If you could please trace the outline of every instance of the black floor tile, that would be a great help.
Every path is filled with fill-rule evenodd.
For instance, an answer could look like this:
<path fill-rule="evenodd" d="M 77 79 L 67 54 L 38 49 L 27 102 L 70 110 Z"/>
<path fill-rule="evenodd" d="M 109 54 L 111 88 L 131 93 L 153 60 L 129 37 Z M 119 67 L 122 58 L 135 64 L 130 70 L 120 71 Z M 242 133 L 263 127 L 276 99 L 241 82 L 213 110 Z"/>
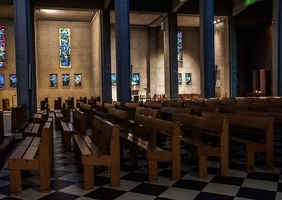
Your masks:
<path fill-rule="evenodd" d="M 210 193 L 202 192 L 193 200 L 233 200 L 234 198 L 235 197 L 223 195 Z"/>
<path fill-rule="evenodd" d="M 125 180 L 140 182 L 144 182 L 148 180 L 148 174 L 132 173 L 130 173 L 124 176 L 120 178 L 122 179 Z"/>
<path fill-rule="evenodd" d="M 276 196 L 276 192 L 269 191 L 257 189 L 242 187 L 241 187 L 238 192 L 236 196 L 239 197 L 252 199 L 261 200 L 275 200 Z"/>
<path fill-rule="evenodd" d="M 246 178 L 252 179 L 263 180 L 268 181 L 272 181 L 277 182 L 279 180 L 280 176 L 279 174 L 263 173 L 256 172 L 254 173 L 249 173 Z"/>
<path fill-rule="evenodd" d="M 159 195 L 169 188 L 169 187 L 157 185 L 143 183 L 139 185 L 131 190 L 129 191 L 132 192 L 139 193 L 148 195 L 157 196 Z"/>
<path fill-rule="evenodd" d="M 278 183 L 277 190 L 278 192 L 282 192 L 282 183 Z"/>
<path fill-rule="evenodd" d="M 51 189 L 54 190 L 60 190 L 73 184 L 73 182 L 71 182 L 63 180 L 55 179 L 56 180 L 52 180 L 51 183 Z"/>
<path fill-rule="evenodd" d="M 174 187 L 186 189 L 201 191 L 203 190 L 203 188 L 209 183 L 205 182 L 198 181 L 188 180 L 183 179 L 181 180 L 180 180 L 171 186 Z"/>
<path fill-rule="evenodd" d="M 125 193 L 125 191 L 118 190 L 109 188 L 99 188 L 83 196 L 85 197 L 101 200 L 112 200 L 117 198 Z"/>
<path fill-rule="evenodd" d="M 60 192 L 54 192 L 56 193 L 52 193 L 44 197 L 38 199 L 41 200 L 64 200 L 62 199 L 67 200 L 74 200 L 80 197 L 81 196 L 66 193 Z"/>
<path fill-rule="evenodd" d="M 220 176 L 218 175 L 214 177 L 211 181 L 211 182 L 216 183 L 226 184 L 230 185 L 241 186 L 245 179 L 243 178 L 234 177 L 224 176 Z"/>

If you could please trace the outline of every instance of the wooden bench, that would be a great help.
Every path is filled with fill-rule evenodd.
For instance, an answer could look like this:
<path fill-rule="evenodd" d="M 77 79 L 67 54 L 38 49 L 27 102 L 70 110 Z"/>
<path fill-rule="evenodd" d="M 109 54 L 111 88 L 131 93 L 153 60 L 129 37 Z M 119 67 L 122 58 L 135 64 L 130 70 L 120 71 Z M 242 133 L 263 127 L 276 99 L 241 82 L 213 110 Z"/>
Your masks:
<path fill-rule="evenodd" d="M 160 115 L 160 110 L 156 109 L 154 109 L 146 107 L 136 107 L 136 109 L 135 113 L 142 115 L 154 117 L 158 117 L 159 119 Z"/>
<path fill-rule="evenodd" d="M 42 124 L 38 123 L 29 123 L 25 129 L 24 128 L 23 134 L 23 138 L 28 137 L 26 136 L 36 137 L 40 137 L 41 133 L 40 132 L 40 125 Z"/>
<path fill-rule="evenodd" d="M 219 108 L 218 107 L 208 106 L 199 106 L 191 105 L 187 105 L 184 107 L 192 110 L 193 110 L 192 114 L 196 115 L 201 116 L 202 112 L 218 112 Z"/>
<path fill-rule="evenodd" d="M 282 138 L 282 112 L 270 112 L 252 111 L 235 111 L 235 114 L 245 115 L 249 116 L 248 115 L 259 117 L 273 117 L 274 123 L 274 136 L 277 137 Z"/>
<path fill-rule="evenodd" d="M 74 97 L 69 97 L 69 98 L 64 101 L 68 104 L 67 105 L 71 106 L 70 107 L 70 109 L 74 109 Z"/>
<path fill-rule="evenodd" d="M 24 105 L 20 105 L 22 106 L 12 107 L 11 110 L 11 129 L 12 133 L 21 132 L 23 131 L 28 124 L 29 123 L 29 119 L 26 116 L 26 106 Z"/>
<path fill-rule="evenodd" d="M 192 160 L 197 154 L 198 160 L 198 177 L 202 178 L 207 176 L 207 162 L 209 156 L 220 157 L 220 167 L 222 176 L 227 176 L 229 172 L 229 159 L 228 146 L 229 142 L 228 140 L 229 132 L 228 121 L 224 120 L 206 119 L 202 117 L 196 116 L 180 113 L 174 113 L 172 117 L 172 121 L 178 121 L 184 125 L 188 126 L 190 133 L 190 135 L 181 135 L 181 141 L 193 146 L 192 147 Z"/>
<path fill-rule="evenodd" d="M 48 98 L 43 99 L 45 100 L 40 101 L 40 110 L 49 110 Z"/>
<path fill-rule="evenodd" d="M 167 160 L 171 161 L 172 167 L 172 180 L 179 180 L 181 175 L 180 174 L 180 129 L 179 122 L 172 122 L 146 116 L 135 114 L 134 123 L 133 133 L 120 133 L 121 137 L 127 140 L 131 143 L 130 152 L 130 161 L 131 165 L 135 165 L 136 161 L 136 147 L 141 148 L 145 150 L 148 163 L 148 183 L 158 183 L 158 160 Z M 169 137 L 171 140 L 171 149 L 163 149 L 157 145 L 157 135 L 160 134 Z"/>
<path fill-rule="evenodd" d="M 93 106 L 89 104 L 81 103 L 80 104 L 80 108 L 79 108 L 81 111 L 86 113 L 86 124 L 87 124 L 86 126 L 91 129 L 92 128 L 93 116 L 94 118 Z"/>
<path fill-rule="evenodd" d="M 114 124 L 118 124 L 119 126 L 120 132 L 122 132 L 126 133 L 130 132 L 130 125 L 129 118 L 129 114 L 127 111 L 121 110 L 114 108 L 109 108 L 107 111 L 107 117 L 106 119 L 110 122 Z M 120 150 L 121 154 L 123 153 L 123 149 L 125 144 L 124 145 L 124 140 L 125 139 L 121 138 L 120 143 Z"/>
<path fill-rule="evenodd" d="M 104 109 L 104 103 L 99 101 L 97 101 L 95 105 L 94 111 L 94 115 L 96 115 L 102 118 L 106 117 L 105 116 Z"/>
<path fill-rule="evenodd" d="M 162 106 L 171 107 L 180 107 L 178 108 L 184 107 L 184 102 L 182 101 L 169 100 L 165 100 L 162 102 Z"/>
<path fill-rule="evenodd" d="M 96 103 L 96 102 L 100 102 L 102 100 L 100 99 L 102 98 L 98 97 L 91 96 L 91 98 L 87 100 L 88 104 L 92 105 L 92 107 L 95 107 Z"/>
<path fill-rule="evenodd" d="M 160 109 L 162 105 L 161 101 L 146 100 L 143 104 L 143 105 L 145 108 Z"/>
<path fill-rule="evenodd" d="M 108 109 L 116 107 L 114 106 L 116 105 L 109 103 L 104 103 L 103 110 L 104 116 L 106 119 L 107 111 Z"/>
<path fill-rule="evenodd" d="M 169 120 L 171 120 L 173 112 L 174 113 L 181 113 L 190 114 L 194 114 L 193 112 L 193 108 L 188 108 L 172 107 L 162 106 L 160 110 L 161 115 L 160 113 L 162 119 Z"/>
<path fill-rule="evenodd" d="M 76 107 L 79 107 L 79 104 L 77 103 L 81 102 L 87 104 L 87 97 L 81 97 L 78 99 L 76 99 Z"/>
<path fill-rule="evenodd" d="M 9 136 L 5 137 L 4 130 L 4 120 L 3 113 L 4 112 L 0 111 L 0 156 L 3 156 L 7 150 L 15 140 L 15 137 L 13 136 Z"/>
<path fill-rule="evenodd" d="M 47 191 L 51 191 L 51 177 L 50 179 L 52 161 L 51 154 L 53 146 L 51 147 L 52 144 L 50 140 L 53 132 L 52 119 L 51 121 L 47 121 L 43 127 L 41 137 L 27 137 L 23 140 L 12 154 L 8 159 L 8 168 L 10 171 L 10 194 L 18 193 L 22 193 L 21 172 L 23 170 L 39 170 L 40 178 L 40 192 Z"/>
<path fill-rule="evenodd" d="M 78 110 L 75 110 L 73 116 L 73 123 L 69 122 L 60 121 L 61 126 L 61 130 L 63 138 L 65 149 L 65 151 L 71 151 L 71 136 L 72 138 L 74 134 L 86 135 L 86 113 Z"/>
<path fill-rule="evenodd" d="M 74 148 L 75 154 L 83 166 L 84 174 L 84 189 L 94 189 L 94 166 L 106 166 L 110 167 L 111 187 L 120 187 L 120 146 L 119 126 L 111 123 L 97 116 L 94 116 L 93 123 L 92 136 L 80 135 L 74 135 Z"/>
<path fill-rule="evenodd" d="M 121 102 L 119 101 L 113 101 L 114 108 L 121 109 Z"/>
<path fill-rule="evenodd" d="M 114 108 L 109 108 L 107 111 L 107 120 L 112 123 L 114 124 L 118 124 L 121 132 L 129 133 L 128 132 L 130 131 L 129 118 L 129 113 L 127 111 L 121 110 Z"/>
<path fill-rule="evenodd" d="M 246 150 L 247 156 L 246 160 L 247 164 L 247 172 L 250 173 L 255 171 L 255 153 L 261 152 L 266 153 L 266 170 L 274 170 L 274 122 L 273 117 L 261 117 L 246 115 L 233 114 L 219 113 L 205 112 L 201 114 L 203 117 L 215 119 L 226 119 L 229 121 L 230 129 L 229 140 L 230 138 L 230 147 L 231 147 L 230 151 L 234 152 L 232 148 L 234 142 L 242 144 L 246 146 Z M 240 137 L 243 135 L 244 137 Z"/>
<path fill-rule="evenodd" d="M 55 118 L 55 122 L 56 128 L 58 128 L 59 130 L 60 126 L 60 122 L 62 121 L 66 122 L 70 122 L 70 117 L 71 115 L 70 110 L 70 106 L 65 103 L 64 102 L 62 109 L 60 110 L 55 111 L 54 114 Z"/>
<path fill-rule="evenodd" d="M 39 111 L 38 111 L 33 115 L 32 120 L 33 123 L 37 123 L 41 124 L 41 128 L 42 128 L 49 117 L 48 110 L 41 110 Z"/>
<path fill-rule="evenodd" d="M 124 109 L 125 110 L 129 112 L 129 117 L 132 121 L 134 119 L 135 111 L 136 113 L 136 108 L 141 106 L 141 103 L 139 102 L 125 102 Z"/>
<path fill-rule="evenodd" d="M 62 98 L 60 97 L 59 96 L 57 100 L 54 100 L 54 110 L 60 110 L 62 107 Z"/>

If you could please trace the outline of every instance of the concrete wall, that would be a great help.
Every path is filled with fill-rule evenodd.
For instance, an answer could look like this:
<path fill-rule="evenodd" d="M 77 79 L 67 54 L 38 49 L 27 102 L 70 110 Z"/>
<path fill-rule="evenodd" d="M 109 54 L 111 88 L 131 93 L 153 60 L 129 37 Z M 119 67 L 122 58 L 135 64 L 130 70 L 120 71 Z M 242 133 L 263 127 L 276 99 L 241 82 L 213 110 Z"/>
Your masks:
<path fill-rule="evenodd" d="M 53 21 L 37 21 L 35 23 L 36 39 L 35 37 L 36 47 L 37 87 L 37 101 L 38 107 L 40 107 L 40 101 L 47 97 L 49 98 L 49 107 L 54 107 L 54 100 L 61 96 L 63 101 L 69 97 L 73 97 L 76 99 L 82 96 L 90 97 L 92 89 L 92 79 L 91 72 L 92 74 L 91 51 L 91 27 L 90 23 L 67 22 Z M 62 27 L 70 28 L 71 61 L 71 68 L 64 69 L 60 68 L 59 57 L 59 28 Z M 49 74 L 58 74 L 58 89 L 50 88 L 49 81 Z M 82 73 L 82 87 L 74 87 L 74 73 Z M 70 88 L 62 88 L 62 74 L 70 74 Z"/>
<path fill-rule="evenodd" d="M 149 62 L 149 30 L 148 28 L 136 27 L 131 27 L 130 30 L 130 43 L 131 59 L 131 63 L 133 67 L 132 72 L 133 73 L 139 73 L 140 77 L 140 85 L 136 86 L 136 90 L 139 90 L 139 95 L 141 94 L 145 94 L 146 92 L 147 91 L 143 89 L 149 87 L 147 83 L 147 69 Z M 116 59 L 115 30 L 113 26 L 111 28 L 111 52 L 112 56 L 111 57 L 112 73 L 116 73 Z M 113 100 L 116 100 L 117 98 L 116 90 L 116 86 L 112 86 L 112 96 Z"/>
<path fill-rule="evenodd" d="M 98 13 L 93 19 L 91 23 L 65 22 L 57 22 L 39 21 L 35 23 L 36 60 L 37 72 L 37 93 L 38 107 L 40 107 L 40 101 L 48 96 L 51 108 L 55 99 L 60 96 L 64 100 L 71 96 L 76 99 L 82 96 L 102 96 L 102 91 L 101 84 L 102 80 L 101 71 L 101 51 L 100 14 Z M 139 89 L 139 94 L 146 94 L 145 88 L 150 88 L 150 98 L 155 94 L 165 94 L 164 59 L 164 36 L 159 28 L 131 27 L 131 63 L 133 66 L 133 73 L 140 73 L 140 85 L 135 89 Z M 178 28 L 183 34 L 183 68 L 178 69 L 182 76 L 182 85 L 179 86 L 179 94 L 201 93 L 200 80 L 200 73 L 199 28 Z M 229 59 L 228 28 L 227 19 L 220 25 L 215 27 L 215 61 L 220 71 L 220 96 L 229 96 Z M 5 89 L 0 89 L 0 96 L 3 98 L 8 98 L 12 101 L 10 93 L 16 93 L 16 89 L 9 89 L 9 73 L 16 73 L 15 56 L 14 26 L 12 21 L 0 21 L 5 26 L 6 40 L 6 53 L 7 65 L 6 69 L 0 69 L 0 73 L 5 75 Z M 69 69 L 61 69 L 59 66 L 59 27 L 67 27 L 71 29 L 71 61 L 72 67 Z M 112 73 L 116 73 L 115 28 L 111 25 L 111 57 Z M 58 89 L 49 88 L 49 74 L 58 74 Z M 74 73 L 82 73 L 82 88 L 74 88 Z M 62 74 L 69 73 L 71 83 L 70 88 L 62 88 Z M 192 85 L 185 85 L 185 73 L 192 73 Z M 112 86 L 112 98 L 116 101 L 116 86 Z M 2 110 L 2 100 L 0 104 Z M 149 73 L 150 80 L 147 78 Z M 16 98 L 14 97 L 16 106 Z"/>
<path fill-rule="evenodd" d="M 94 17 L 91 24 L 91 72 L 92 88 L 91 95 L 87 96 L 98 96 L 102 98 L 102 76 L 101 49 L 101 26 L 100 21 L 101 23 L 100 17 L 101 19 L 100 13 L 97 13 Z"/>
<path fill-rule="evenodd" d="M 179 94 L 189 94 L 193 93 L 197 94 L 201 94 L 201 90 L 200 71 L 200 38 L 199 29 L 197 28 L 191 28 L 181 29 L 177 30 L 182 32 L 183 50 L 183 68 L 178 68 L 178 73 L 182 73 L 182 85 L 179 86 Z M 185 80 L 185 73 L 191 73 L 191 85 L 186 85 Z"/>
<path fill-rule="evenodd" d="M 15 74 L 16 72 L 16 67 L 15 48 L 14 25 L 13 21 L 4 20 L 0 20 L 0 25 L 3 25 L 5 29 L 5 36 L 6 52 L 5 57 L 6 55 L 6 68 L 0 68 L 0 74 L 4 74 L 5 83 L 5 87 L 4 89 L 0 89 L 0 98 L 1 96 L 0 103 L 0 110 L 2 110 L 2 99 L 9 99 L 10 103 L 10 107 L 12 107 L 12 97 L 10 93 L 14 94 L 18 93 L 16 89 L 10 89 L 10 85 L 9 76 L 11 74 Z M 13 97 L 14 101 L 14 106 L 18 105 L 17 104 L 17 97 Z"/>
<path fill-rule="evenodd" d="M 217 86 L 219 91 L 218 93 L 219 97 L 230 97 L 230 82 L 229 84 L 230 76 L 230 72 L 229 67 L 230 69 L 229 54 L 229 32 L 228 19 L 226 18 L 225 20 L 219 23 L 214 26 L 215 31 L 214 35 L 215 43 L 215 63 L 217 66 L 217 70 L 219 71 L 219 75 L 220 77 L 218 82 L 217 80 Z"/>

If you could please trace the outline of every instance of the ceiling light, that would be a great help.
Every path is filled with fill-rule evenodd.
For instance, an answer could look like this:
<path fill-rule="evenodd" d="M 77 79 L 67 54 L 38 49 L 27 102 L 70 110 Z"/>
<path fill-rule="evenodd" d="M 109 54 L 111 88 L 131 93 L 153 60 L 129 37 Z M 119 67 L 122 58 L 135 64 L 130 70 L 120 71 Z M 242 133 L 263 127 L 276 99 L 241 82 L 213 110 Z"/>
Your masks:
<path fill-rule="evenodd" d="M 44 12 L 51 14 L 58 12 L 58 10 L 48 9 L 40 9 L 40 13 L 41 11 Z"/>

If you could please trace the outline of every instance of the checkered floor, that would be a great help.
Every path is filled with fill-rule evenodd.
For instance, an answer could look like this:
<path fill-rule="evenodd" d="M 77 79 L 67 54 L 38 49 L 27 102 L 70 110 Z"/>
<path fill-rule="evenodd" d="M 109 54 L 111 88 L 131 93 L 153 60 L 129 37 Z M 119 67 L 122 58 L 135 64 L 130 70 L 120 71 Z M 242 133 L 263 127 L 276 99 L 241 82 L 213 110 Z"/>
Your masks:
<path fill-rule="evenodd" d="M 77 161 L 74 156 L 73 152 L 64 152 L 64 150 L 59 131 L 55 131 L 54 141 L 55 159 L 52 173 L 51 186 L 51 192 L 47 193 L 39 193 L 39 177 L 37 172 L 25 173 L 22 176 L 23 191 L 21 195 L 9 195 L 9 171 L 6 163 L 0 171 L 0 199 L 26 199 L 30 200 L 35 199 L 59 199 L 63 199 L 68 200 L 77 199 L 81 200 L 94 199 L 108 200 L 115 199 L 125 200 L 134 199 L 148 200 L 153 199 L 159 200 L 170 199 L 186 200 L 191 199 L 237 199 L 263 199 L 267 200 L 278 199 L 282 199 L 282 179 L 281 175 L 282 153 L 282 144 L 279 140 L 275 144 L 275 170 L 271 172 L 265 171 L 264 155 L 257 155 L 256 172 L 248 175 L 245 170 L 245 156 L 244 151 L 239 152 L 235 158 L 231 160 L 230 167 L 229 176 L 224 177 L 219 175 L 219 163 L 215 160 L 210 160 L 208 171 L 209 175 L 205 178 L 198 178 L 197 167 L 196 165 L 191 164 L 191 159 L 190 152 L 184 144 L 182 147 L 182 178 L 178 181 L 171 181 L 170 162 L 159 162 L 159 169 L 158 184 L 148 184 L 147 169 L 147 164 L 145 156 L 140 153 L 138 168 L 131 169 L 128 163 L 128 151 L 125 149 L 121 159 L 121 187 L 110 187 L 109 171 L 106 167 L 101 168 L 95 167 L 95 188 L 92 190 L 83 190 L 83 174 L 78 169 Z"/>

